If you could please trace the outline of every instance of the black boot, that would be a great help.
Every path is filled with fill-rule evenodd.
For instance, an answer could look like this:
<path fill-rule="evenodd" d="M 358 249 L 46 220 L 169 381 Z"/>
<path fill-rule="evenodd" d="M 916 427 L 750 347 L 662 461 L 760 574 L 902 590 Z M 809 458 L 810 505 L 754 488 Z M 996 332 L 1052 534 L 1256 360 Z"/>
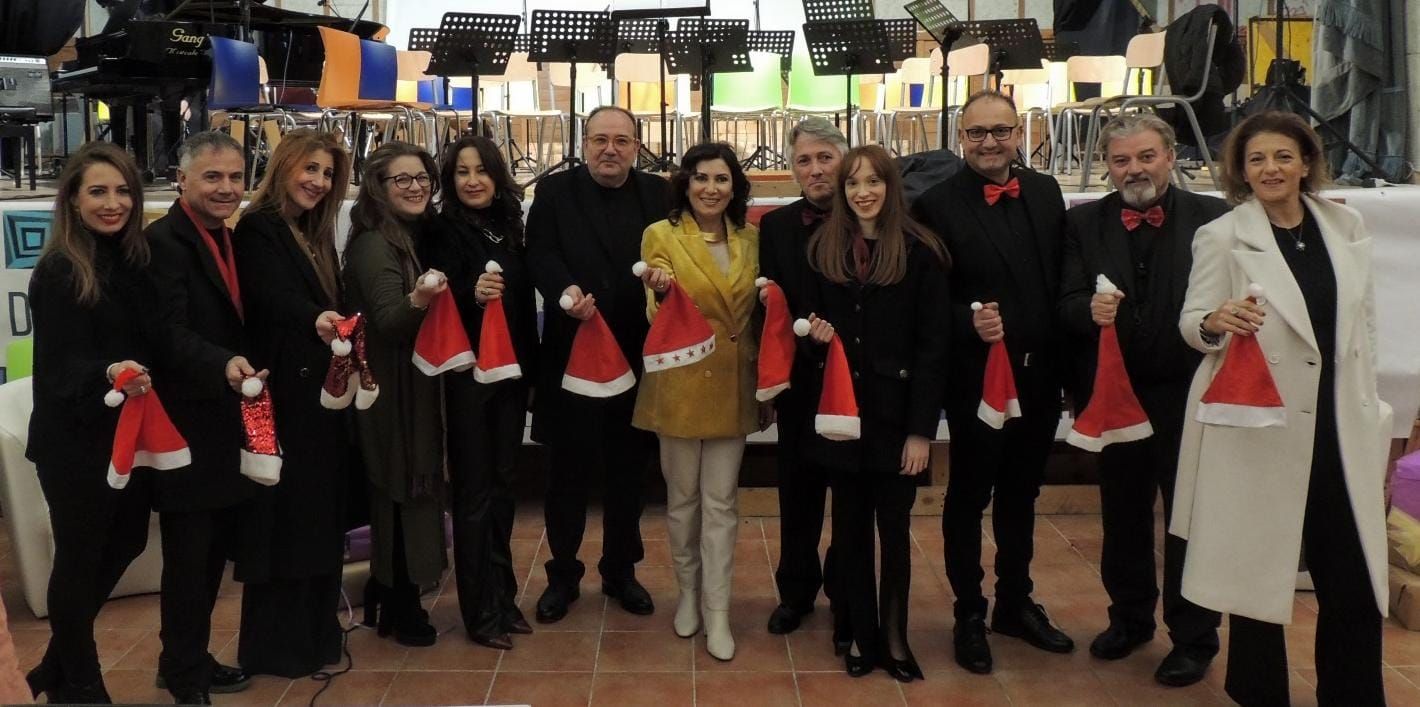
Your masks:
<path fill-rule="evenodd" d="M 420 603 L 418 586 L 405 581 L 401 586 L 391 589 L 381 587 L 384 593 L 378 624 L 378 635 L 383 636 L 393 635 L 396 641 L 402 645 L 413 647 L 425 647 L 434 645 L 438 634 L 429 622 L 429 616 Z"/>
<path fill-rule="evenodd" d="M 41 662 L 26 675 L 26 681 L 33 698 L 38 698 L 40 694 L 49 692 L 61 685 L 61 676 L 57 662 L 51 659 L 47 652 Z"/>

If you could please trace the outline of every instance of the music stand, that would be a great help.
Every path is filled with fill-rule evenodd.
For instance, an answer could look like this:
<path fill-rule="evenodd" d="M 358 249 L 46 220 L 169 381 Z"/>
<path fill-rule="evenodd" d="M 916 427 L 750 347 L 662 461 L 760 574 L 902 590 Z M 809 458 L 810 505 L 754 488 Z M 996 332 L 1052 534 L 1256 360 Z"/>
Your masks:
<path fill-rule="evenodd" d="M 949 74 L 948 55 L 951 48 L 962 35 L 962 29 L 959 21 L 940 0 L 913 0 L 904 5 L 908 12 L 928 33 L 938 44 L 942 54 L 941 75 L 943 92 L 947 91 Z M 947 144 L 947 120 L 939 120 L 939 145 L 944 148 Z"/>
<path fill-rule="evenodd" d="M 893 70 L 886 27 L 881 21 L 866 19 L 807 21 L 803 27 L 815 75 L 845 75 L 845 124 L 850 128 L 844 132 L 851 148 L 853 100 L 856 88 L 854 74 L 883 74 Z"/>
<path fill-rule="evenodd" d="M 539 62 L 569 62 L 568 149 L 562 160 L 534 178 L 530 183 L 534 183 L 542 177 L 565 167 L 574 168 L 583 162 L 575 153 L 577 146 L 577 63 L 584 62 L 606 64 L 613 62 L 613 28 L 608 13 L 600 11 L 533 10 L 531 29 L 532 45 L 528 60 Z"/>
<path fill-rule="evenodd" d="M 803 5 L 806 22 L 852 19 L 874 19 L 874 13 L 872 0 L 803 0 Z"/>
<path fill-rule="evenodd" d="M 761 30 L 749 30 L 747 34 L 747 50 L 751 52 L 767 52 L 779 55 L 781 63 L 781 73 L 787 84 L 787 76 L 791 69 L 794 43 L 796 33 L 792 30 L 775 31 Z"/>
<path fill-rule="evenodd" d="M 1044 42 L 1035 18 L 1021 19 L 989 20 L 960 22 L 959 26 L 965 36 L 957 44 L 965 41 L 969 36 L 987 44 L 992 49 L 988 73 L 996 77 L 999 90 L 1002 69 L 1041 69 L 1044 56 Z"/>
<path fill-rule="evenodd" d="M 711 138 L 711 105 L 713 94 L 713 76 L 718 73 L 735 73 L 752 71 L 747 45 L 749 20 L 681 19 L 676 31 L 669 34 L 668 62 L 675 73 L 690 73 L 699 77 L 702 96 L 701 117 L 702 140 L 708 142 Z"/>
<path fill-rule="evenodd" d="M 497 76 L 505 73 L 510 54 L 513 50 L 513 37 L 521 20 L 520 16 L 449 12 L 444 14 L 432 46 L 432 58 L 427 72 L 446 77 L 468 74 L 471 84 L 471 129 L 475 135 L 480 132 L 479 107 L 479 75 Z M 447 79 L 445 83 L 446 98 L 452 93 Z M 411 44 L 415 36 L 416 30 L 411 30 Z M 421 39 L 427 39 L 427 34 L 421 33 Z"/>
<path fill-rule="evenodd" d="M 657 54 L 659 71 L 659 96 L 661 136 L 661 154 L 657 155 L 642 143 L 639 154 L 643 169 L 654 171 L 671 171 L 674 167 L 674 160 L 669 145 L 665 67 L 666 63 L 665 40 L 670 25 L 666 18 L 655 18 L 639 17 L 628 19 L 621 18 L 616 10 L 610 15 L 615 25 L 614 54 Z M 613 60 L 611 78 L 616 79 Z"/>

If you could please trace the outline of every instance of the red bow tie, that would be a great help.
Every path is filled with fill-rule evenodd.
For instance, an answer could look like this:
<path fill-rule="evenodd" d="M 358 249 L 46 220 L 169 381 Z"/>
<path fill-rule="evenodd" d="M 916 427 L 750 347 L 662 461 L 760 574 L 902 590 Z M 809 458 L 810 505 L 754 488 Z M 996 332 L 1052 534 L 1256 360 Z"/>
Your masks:
<path fill-rule="evenodd" d="M 1156 205 L 1142 212 L 1127 208 L 1121 210 L 1121 219 L 1126 229 L 1131 232 L 1137 229 L 1143 221 L 1156 228 L 1160 227 L 1165 219 L 1165 214 L 1161 206 Z"/>
<path fill-rule="evenodd" d="M 1000 186 L 992 184 L 988 184 L 984 185 L 984 194 L 985 200 L 988 206 L 996 204 L 1003 195 L 1013 198 L 1018 198 L 1020 194 L 1020 185 L 1017 178 L 1013 177 L 1004 185 Z"/>
<path fill-rule="evenodd" d="M 801 211 L 801 218 L 803 226 L 809 226 L 823 221 L 827 216 L 827 212 L 819 210 L 815 208 L 807 207 Z"/>

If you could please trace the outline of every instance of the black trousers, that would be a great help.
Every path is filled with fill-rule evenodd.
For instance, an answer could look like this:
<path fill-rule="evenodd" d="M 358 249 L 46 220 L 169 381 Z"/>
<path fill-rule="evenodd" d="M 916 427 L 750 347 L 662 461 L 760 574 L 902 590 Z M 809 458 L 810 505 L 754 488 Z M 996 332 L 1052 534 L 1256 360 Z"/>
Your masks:
<path fill-rule="evenodd" d="M 988 606 L 981 587 L 985 575 L 981 564 L 983 512 L 994 500 L 992 522 L 997 549 L 995 562 L 997 606 L 1014 608 L 1027 602 L 1034 588 L 1029 574 L 1033 551 L 1034 506 L 1044 475 L 1044 468 L 1059 420 L 1058 406 L 1059 394 L 1049 385 L 1037 384 L 1033 396 L 1029 380 L 1018 376 L 1017 383 L 1024 416 L 1007 421 L 1002 430 L 993 430 L 976 416 L 979 399 L 948 401 L 950 474 L 943 512 L 944 559 L 946 572 L 956 598 L 953 611 L 958 619 L 985 612 Z"/>
<path fill-rule="evenodd" d="M 308 676 L 326 666 L 340 661 L 343 636 L 339 616 L 342 575 L 336 573 L 303 578 L 273 578 L 266 582 L 245 584 L 243 588 L 238 656 L 242 669 L 251 674 L 263 674 L 295 679 Z"/>
<path fill-rule="evenodd" d="M 38 476 L 49 510 L 54 543 L 54 556 L 47 594 L 51 638 L 41 663 L 57 668 L 63 679 L 71 685 L 90 685 L 100 680 L 101 672 L 94 635 L 94 620 L 129 564 L 146 548 L 150 517 L 150 495 L 144 471 L 134 473 L 127 487 L 118 491 L 108 486 L 102 467 L 80 470 L 39 467 Z"/>
<path fill-rule="evenodd" d="M 832 592 L 824 578 L 831 570 L 833 551 L 831 546 L 820 564 L 819 545 L 823 529 L 826 492 L 829 485 L 829 472 L 808 460 L 804 454 L 805 435 L 810 428 L 804 417 L 812 418 L 812 409 L 785 406 L 779 411 L 777 454 L 777 478 L 780 525 L 781 554 L 775 577 L 781 604 L 801 612 L 812 610 L 820 587 Z"/>
<path fill-rule="evenodd" d="M 517 453 L 521 447 L 527 406 L 527 386 L 518 380 L 489 385 L 478 384 L 469 377 L 447 377 L 446 382 L 446 404 L 450 427 L 447 439 L 452 500 L 452 520 L 455 575 L 462 621 L 469 635 L 495 635 L 507 632 L 506 622 L 516 607 L 517 584 L 512 564 L 511 539 L 515 508 L 512 487 Z"/>
<path fill-rule="evenodd" d="M 1303 524 L 1303 551 L 1316 591 L 1318 615 L 1314 649 L 1317 672 L 1317 702 L 1323 706 L 1369 707 L 1385 705 L 1382 671 L 1382 619 L 1378 609 L 1342 469 L 1334 420 L 1326 421 L 1320 417 Z M 1243 707 L 1289 705 L 1288 670 L 1283 626 L 1235 615 L 1230 616 L 1229 649 L 1225 691 Z"/>
<path fill-rule="evenodd" d="M 1171 384 L 1135 386 L 1135 392 L 1153 427 L 1154 435 L 1143 440 L 1109 445 L 1100 453 L 1099 470 L 1102 507 L 1103 541 L 1100 572 L 1110 600 L 1109 615 L 1111 625 L 1123 627 L 1133 635 L 1152 635 L 1155 629 L 1155 608 L 1160 596 L 1157 580 L 1154 545 L 1154 506 L 1157 495 L 1162 493 L 1166 529 L 1171 515 L 1178 458 L 1190 380 Z M 1203 658 L 1214 656 L 1219 650 L 1218 628 L 1222 616 L 1182 598 L 1180 590 L 1187 541 L 1167 533 L 1164 540 L 1163 617 L 1174 646 L 1186 648 Z"/>
<path fill-rule="evenodd" d="M 875 660 L 885 653 L 900 660 L 913 657 L 907 642 L 908 605 L 911 571 L 910 513 L 916 494 L 916 478 L 892 473 L 854 472 L 832 473 L 833 503 L 832 519 L 836 566 L 833 573 L 835 636 L 856 642 L 861 655 Z M 875 523 L 881 550 L 881 579 L 875 583 Z"/>
<path fill-rule="evenodd" d="M 643 559 L 644 553 L 639 524 L 643 506 L 642 485 L 655 438 L 650 433 L 633 428 L 630 422 L 635 395 L 627 393 L 609 401 L 599 409 L 599 414 L 586 416 L 581 420 L 588 428 L 576 434 L 577 440 L 560 440 L 548 445 L 550 463 L 549 484 L 544 507 L 545 523 L 551 558 L 544 566 L 550 583 L 578 583 L 585 572 L 585 566 L 576 558 L 585 532 L 589 477 L 600 476 L 604 479 L 603 553 L 597 569 L 603 578 L 620 579 L 633 575 L 635 564 Z"/>
<path fill-rule="evenodd" d="M 243 507 L 239 505 L 222 509 L 180 512 L 172 511 L 160 513 L 163 562 L 160 603 L 162 650 L 159 657 L 158 669 L 170 692 L 174 694 L 208 690 L 215 660 L 209 652 L 211 617 L 233 541 L 239 531 Z"/>

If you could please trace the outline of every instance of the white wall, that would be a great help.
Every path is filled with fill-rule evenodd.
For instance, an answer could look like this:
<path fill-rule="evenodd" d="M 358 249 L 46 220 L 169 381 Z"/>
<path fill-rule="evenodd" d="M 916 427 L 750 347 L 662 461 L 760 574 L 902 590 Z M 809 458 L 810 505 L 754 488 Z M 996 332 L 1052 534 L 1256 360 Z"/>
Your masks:
<path fill-rule="evenodd" d="M 1409 91 L 1409 158 L 1412 164 L 1420 165 L 1420 97 L 1420 69 L 1420 8 L 1412 2 L 1406 6 L 1407 15 L 1406 50 Z"/>

